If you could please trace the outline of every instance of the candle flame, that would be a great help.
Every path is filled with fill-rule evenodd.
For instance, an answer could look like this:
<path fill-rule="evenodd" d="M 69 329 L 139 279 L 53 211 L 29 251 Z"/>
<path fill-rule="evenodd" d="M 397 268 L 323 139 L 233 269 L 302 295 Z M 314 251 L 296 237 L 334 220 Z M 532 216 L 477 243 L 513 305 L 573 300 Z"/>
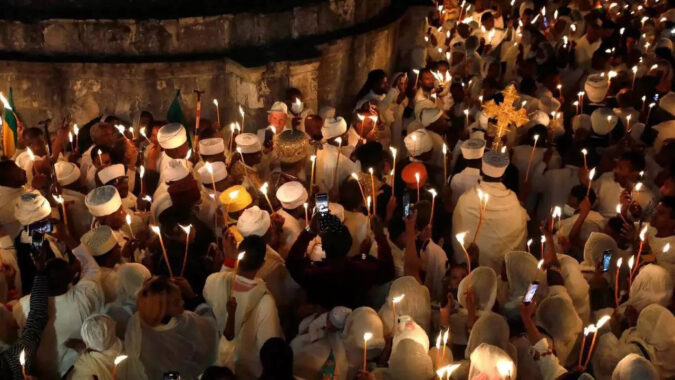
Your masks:
<path fill-rule="evenodd" d="M 53 199 L 58 203 L 61 204 L 65 201 L 61 195 L 52 194 Z"/>
<path fill-rule="evenodd" d="M 338 137 L 334 140 L 340 145 L 342 144 L 342 138 L 340 137 Z"/>
<path fill-rule="evenodd" d="M 589 177 L 588 177 L 592 182 L 592 180 L 595 175 L 596 168 L 592 168 L 594 169 L 591 169 L 589 173 Z"/>
<path fill-rule="evenodd" d="M 628 265 L 630 269 L 632 269 L 634 265 L 634 258 L 635 260 L 634 256 L 631 256 L 628 261 Z"/>
<path fill-rule="evenodd" d="M 116 366 L 118 365 L 128 357 L 127 355 L 118 355 L 114 360 L 114 365 Z"/>
<path fill-rule="evenodd" d="M 146 201 L 151 203 L 152 201 L 152 197 L 148 195 L 147 195 L 142 198 L 142 199 Z"/>
<path fill-rule="evenodd" d="M 272 125 L 271 125 L 268 127 L 272 130 L 273 134 L 275 134 L 276 136 L 277 130 L 276 132 L 276 127 L 275 127 Z"/>
<path fill-rule="evenodd" d="M 145 167 L 142 165 L 141 164 L 139 171 L 139 175 L 141 179 L 144 177 L 145 171 Z"/>
<path fill-rule="evenodd" d="M 589 153 L 588 152 L 586 148 L 582 148 L 584 149 L 581 149 L 581 153 L 585 156 Z"/>
<path fill-rule="evenodd" d="M 542 268 L 544 261 L 543 259 L 542 259 L 538 261 L 537 268 L 540 270 Z"/>
<path fill-rule="evenodd" d="M 464 245 L 465 237 L 467 234 L 467 232 L 462 232 L 457 234 L 456 233 L 456 238 L 459 243 L 463 246 Z"/>
<path fill-rule="evenodd" d="M 637 65 L 636 65 L 631 68 L 633 69 L 631 69 L 634 74 L 636 74 L 638 69 Z"/>
<path fill-rule="evenodd" d="M 554 209 L 554 217 L 561 217 L 562 215 L 562 210 L 560 206 L 555 206 Z"/>
<path fill-rule="evenodd" d="M 26 150 L 30 160 L 33 161 L 35 160 L 35 156 L 32 150 L 28 147 L 27 146 Z M 99 151 L 100 153 L 100 150 Z"/>
<path fill-rule="evenodd" d="M 500 151 L 503 155 L 504 153 L 505 155 L 507 147 L 505 146 L 503 146 Z"/>
<path fill-rule="evenodd" d="M 536 133 L 533 137 L 533 138 L 535 141 L 536 142 L 538 141 L 539 137 L 538 133 L 537 135 Z"/>
<path fill-rule="evenodd" d="M 670 248 L 670 243 L 666 243 L 663 248 L 662 251 L 662 253 L 666 253 L 669 252 Z"/>
<path fill-rule="evenodd" d="M 239 190 L 234 190 L 236 191 L 232 191 L 229 195 L 230 199 L 233 200 L 238 196 L 239 192 Z"/>
<path fill-rule="evenodd" d="M 178 226 L 187 234 L 185 235 L 189 235 L 190 233 L 191 227 L 192 229 L 192 224 L 185 226 L 178 224 Z"/>
<path fill-rule="evenodd" d="M 73 136 L 72 132 L 69 131 L 68 134 L 68 138 L 70 143 L 72 144 L 73 142 Z"/>
<path fill-rule="evenodd" d="M 620 268 L 622 264 L 622 260 L 624 259 L 620 258 L 617 260 L 616 267 L 619 268 Z"/>
<path fill-rule="evenodd" d="M 214 98 L 213 100 L 213 104 L 217 107 L 219 106 L 219 104 L 218 100 Z"/>
<path fill-rule="evenodd" d="M 313 162 L 315 162 L 316 158 L 316 155 L 311 155 L 310 157 L 310 161 Z"/>
<path fill-rule="evenodd" d="M 305 202 L 303 204 L 304 209 L 307 210 L 308 208 L 308 204 L 309 203 Z"/>
<path fill-rule="evenodd" d="M 617 204 L 616 209 L 617 214 L 621 214 L 622 210 L 622 206 L 621 204 Z"/>
<path fill-rule="evenodd" d="M 370 207 L 371 201 L 372 197 L 371 199 L 371 196 L 368 196 L 367 199 L 367 206 Z"/>
<path fill-rule="evenodd" d="M 646 233 L 648 228 L 648 224 L 646 224 L 643 228 L 639 234 L 639 236 L 640 240 L 644 242 Z"/>
<path fill-rule="evenodd" d="M 358 175 L 354 172 L 352 172 L 351 175 L 352 178 L 358 181 L 359 180 Z"/>
<path fill-rule="evenodd" d="M 395 304 L 400 303 L 398 302 L 402 301 L 405 296 L 405 294 L 402 294 L 398 296 L 393 298 L 392 301 Z"/>
<path fill-rule="evenodd" d="M 511 376 L 511 375 L 513 368 L 513 362 L 509 360 L 501 360 L 496 363 L 496 364 L 498 371 L 502 377 L 506 377 Z"/>
<path fill-rule="evenodd" d="M 601 317 L 596 324 L 597 329 L 600 329 L 605 323 L 611 319 L 611 316 L 609 315 L 605 315 Z"/>
<path fill-rule="evenodd" d="M 438 334 L 436 341 L 436 345 L 435 345 L 438 350 L 440 350 L 441 343 L 442 339 L 442 332 L 439 332 L 439 336 Z"/>
<path fill-rule="evenodd" d="M 394 159 L 395 160 L 397 152 L 397 149 L 393 147 L 391 147 L 389 148 L 391 152 Z"/>
<path fill-rule="evenodd" d="M 242 252 L 238 254 L 237 259 L 238 260 L 242 260 L 244 257 L 246 252 L 244 251 L 242 251 Z"/>
<path fill-rule="evenodd" d="M 639 182 L 635 185 L 634 190 L 636 191 L 640 191 L 643 186 L 642 182 Z"/>
<path fill-rule="evenodd" d="M 19 361 L 21 366 L 25 366 L 26 362 L 26 358 L 25 349 L 22 349 L 19 356 Z"/>
<path fill-rule="evenodd" d="M 130 227 L 131 223 L 131 218 L 130 214 L 127 214 L 125 217 L 127 225 L 129 225 Z"/>
<path fill-rule="evenodd" d="M 419 184 L 420 180 L 420 175 L 418 171 L 417 173 L 415 173 L 416 182 Z"/>
<path fill-rule="evenodd" d="M 427 191 L 430 193 L 431 193 L 433 198 L 435 198 L 437 195 L 437 193 L 435 189 L 432 188 Z"/>
<path fill-rule="evenodd" d="M 528 248 L 530 247 L 533 242 L 533 238 L 532 240 L 531 238 L 527 240 L 527 244 L 526 242 Z"/>
<path fill-rule="evenodd" d="M 443 155 L 446 155 L 447 153 L 447 145 L 444 143 L 442 147 L 442 151 Z"/>
<path fill-rule="evenodd" d="M 244 111 L 243 107 L 240 104 L 238 107 L 239 112 L 242 117 L 244 117 L 245 114 Z"/>
<path fill-rule="evenodd" d="M 144 127 L 140 129 L 140 134 L 145 138 L 147 138 L 145 127 Z"/>
<path fill-rule="evenodd" d="M 266 195 L 267 193 L 268 187 L 268 183 L 266 182 L 259 188 L 260 192 Z"/>
<path fill-rule="evenodd" d="M 370 340 L 373 336 L 374 335 L 370 332 L 366 332 L 365 334 L 364 332 L 363 338 L 364 342 L 366 342 Z"/>
<path fill-rule="evenodd" d="M 545 243 L 546 242 L 546 238 L 545 235 L 542 235 L 540 239 L 541 243 Z"/>
<path fill-rule="evenodd" d="M 79 134 L 79 129 L 77 124 L 74 124 L 73 127 L 73 131 L 76 136 Z"/>
<path fill-rule="evenodd" d="M 192 149 L 189 149 L 186 155 L 185 159 L 188 160 L 189 160 L 192 154 Z"/>
<path fill-rule="evenodd" d="M 118 133 L 124 134 L 124 133 L 126 129 L 123 125 L 121 125 L 117 124 L 116 126 L 115 124 L 115 128 L 120 132 Z"/>
<path fill-rule="evenodd" d="M 373 175 L 374 172 L 372 167 L 371 166 L 368 170 L 371 175 Z"/>
<path fill-rule="evenodd" d="M 443 335 L 443 344 L 445 345 L 447 343 L 449 336 L 449 329 L 445 331 Z"/>
<path fill-rule="evenodd" d="M 470 110 L 466 109 L 462 112 L 466 115 L 464 116 L 468 116 L 469 112 L 469 111 Z"/>
<path fill-rule="evenodd" d="M 372 123 L 377 123 L 378 119 L 378 116 L 374 115 L 371 115 L 369 118 L 374 122 Z"/>
<path fill-rule="evenodd" d="M 295 99 L 295 104 L 299 105 L 298 106 L 302 105 L 302 101 L 298 98 Z"/>
<path fill-rule="evenodd" d="M 160 235 L 160 229 L 158 225 L 151 225 L 150 227 L 153 232 L 158 235 Z"/>

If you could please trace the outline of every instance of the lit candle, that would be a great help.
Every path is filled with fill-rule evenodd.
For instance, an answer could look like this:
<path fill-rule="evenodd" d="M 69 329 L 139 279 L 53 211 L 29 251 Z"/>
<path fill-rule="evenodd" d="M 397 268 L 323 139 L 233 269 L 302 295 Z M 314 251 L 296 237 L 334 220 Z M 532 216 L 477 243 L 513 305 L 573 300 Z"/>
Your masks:
<path fill-rule="evenodd" d="M 417 192 L 417 202 L 421 201 L 420 200 L 420 173 L 418 172 L 416 173 L 415 173 Z"/>
<path fill-rule="evenodd" d="M 74 124 L 73 127 L 74 139 L 76 148 L 78 146 L 79 130 L 78 125 L 76 124 Z"/>
<path fill-rule="evenodd" d="M 586 148 L 580 149 L 583 156 L 584 167 L 587 171 L 588 170 L 587 161 L 587 156 L 588 152 Z"/>
<path fill-rule="evenodd" d="M 439 367 L 442 362 L 441 361 L 441 349 L 442 335 L 442 331 L 439 331 L 439 335 L 437 337 L 435 346 L 437 350 L 436 355 L 436 363 Z"/>
<path fill-rule="evenodd" d="M 19 356 L 19 360 L 21 367 L 22 372 L 22 376 L 24 380 L 28 379 L 25 368 L 26 360 L 26 358 L 25 349 L 22 349 Z"/>
<path fill-rule="evenodd" d="M 338 172 L 340 155 L 342 142 L 342 138 L 340 137 L 339 137 L 334 140 L 339 143 L 338 144 L 336 159 L 336 162 L 333 175 L 333 179 L 332 183 L 334 187 L 335 186 L 337 181 L 337 174 Z"/>
<path fill-rule="evenodd" d="M 373 334 L 369 332 L 365 332 L 363 336 L 364 343 L 363 354 L 363 369 L 364 373 L 366 371 L 367 357 L 367 342 L 372 338 Z"/>
<path fill-rule="evenodd" d="M 450 380 L 450 377 L 455 370 L 460 367 L 460 364 L 451 364 L 453 365 L 448 365 L 443 368 L 445 376 L 445 380 Z"/>
<path fill-rule="evenodd" d="M 465 232 L 464 232 L 456 234 L 456 238 L 465 255 L 467 262 L 467 266 L 470 277 L 471 269 L 471 260 L 468 252 L 464 246 L 465 237 L 468 232 L 469 231 Z"/>
<path fill-rule="evenodd" d="M 189 243 L 190 233 L 192 226 L 192 224 L 185 226 L 178 224 L 180 228 L 184 231 L 186 235 L 185 238 L 185 242 L 184 255 L 181 272 L 180 276 L 183 277 L 187 261 Z"/>
<path fill-rule="evenodd" d="M 213 169 L 213 165 L 209 162 L 208 161 L 205 163 L 205 167 L 208 172 L 209 173 L 211 178 L 212 188 L 214 196 L 217 194 L 214 175 Z"/>
<path fill-rule="evenodd" d="M 626 127 L 627 133 L 629 133 L 631 132 L 630 125 L 630 121 L 632 117 L 632 115 L 630 114 L 626 116 L 626 122 L 627 120 Z"/>
<path fill-rule="evenodd" d="M 592 356 L 597 337 L 598 333 L 598 331 L 611 317 L 608 315 L 603 315 L 605 316 L 601 317 L 593 328 L 593 339 L 592 339 L 588 355 L 584 364 L 584 369 L 587 367 L 590 360 Z"/>
<path fill-rule="evenodd" d="M 670 243 L 666 243 L 663 248 L 662 251 L 663 255 L 664 254 L 668 252 L 669 252 L 670 248 Z"/>
<path fill-rule="evenodd" d="M 304 202 L 303 205 L 305 213 L 305 221 L 307 227 L 309 225 L 308 212 L 308 203 L 306 202 Z"/>
<path fill-rule="evenodd" d="M 115 127 L 123 137 L 125 140 L 129 140 L 128 139 L 125 134 L 126 129 L 123 125 L 117 124 Z"/>
<path fill-rule="evenodd" d="M 72 132 L 69 131 L 68 134 L 68 139 L 70 144 L 71 152 L 74 151 L 73 139 L 73 135 Z"/>
<path fill-rule="evenodd" d="M 414 69 L 412 70 L 416 77 L 415 80 L 413 88 L 416 88 L 418 83 L 419 75 L 419 71 L 418 69 Z"/>
<path fill-rule="evenodd" d="M 351 175 L 351 176 L 357 183 L 361 192 L 364 203 L 367 207 L 367 201 L 365 193 L 359 179 L 358 175 L 354 172 Z"/>
<path fill-rule="evenodd" d="M 559 99 L 561 103 L 563 103 L 563 99 L 562 84 L 558 84 L 556 87 L 559 92 Z"/>
<path fill-rule="evenodd" d="M 267 202 L 271 212 L 274 212 L 274 208 L 273 208 L 269 198 L 267 194 L 268 187 L 268 183 L 266 181 L 259 189 L 260 191 L 264 196 Z"/>
<path fill-rule="evenodd" d="M 128 225 L 132 238 L 135 239 L 135 236 L 132 228 L 131 227 L 131 223 L 132 221 L 130 213 L 125 216 L 126 224 Z"/>
<path fill-rule="evenodd" d="M 188 161 L 191 157 L 192 153 L 192 149 L 189 149 L 186 155 L 185 160 Z"/>
<path fill-rule="evenodd" d="M 134 129 L 131 125 L 129 128 L 128 126 L 128 131 L 131 135 L 133 140 L 135 138 L 134 133 Z"/>
<path fill-rule="evenodd" d="M 394 185 L 395 168 L 396 166 L 396 161 L 397 149 L 393 147 L 391 147 L 389 148 L 392 154 L 392 167 L 391 184 L 392 189 Z"/>
<path fill-rule="evenodd" d="M 467 109 L 466 108 L 463 112 L 465 116 L 465 121 L 466 119 L 465 124 L 466 128 L 468 128 L 469 122 L 469 110 Z"/>
<path fill-rule="evenodd" d="M 641 254 L 643 250 L 644 242 L 645 244 L 646 233 L 648 229 L 648 224 L 646 224 L 642 229 L 639 234 L 640 243 L 637 255 L 635 262 L 635 268 L 631 270 L 631 275 L 630 273 L 631 280 L 640 265 Z"/>
<path fill-rule="evenodd" d="M 617 214 L 618 214 L 624 223 L 628 224 L 628 223 L 624 216 L 623 217 L 622 206 L 619 202 L 619 204 L 617 204 L 616 209 Z"/>
<path fill-rule="evenodd" d="M 633 66 L 631 70 L 633 73 L 633 77 L 631 89 L 632 91 L 634 88 L 634 87 L 636 79 L 636 74 L 638 70 L 638 68 L 636 64 L 635 66 Z"/>
<path fill-rule="evenodd" d="M 635 261 L 635 257 L 633 256 L 632 256 L 628 259 L 629 275 L 629 289 L 632 282 L 632 272 Z"/>
<path fill-rule="evenodd" d="M 167 267 L 169 272 L 170 277 L 173 278 L 173 275 L 169 260 L 163 240 L 159 225 L 150 225 L 151 229 L 154 233 L 158 235 L 163 254 L 165 261 Z"/>
<path fill-rule="evenodd" d="M 97 152 L 99 163 L 100 166 L 103 166 L 102 156 L 102 152 L 103 153 L 101 149 L 98 149 Z"/>
<path fill-rule="evenodd" d="M 479 214 L 479 220 L 477 228 L 473 238 L 472 242 L 475 243 L 482 226 L 484 220 L 484 216 L 486 209 L 487 203 L 489 199 L 489 194 L 485 193 L 479 188 L 477 188 L 478 196 L 480 205 Z"/>
<path fill-rule="evenodd" d="M 543 256 L 546 239 L 545 235 L 541 235 L 540 242 L 540 254 Z"/>
<path fill-rule="evenodd" d="M 585 344 L 586 339 L 591 330 L 594 326 L 593 324 L 588 325 L 590 326 L 584 327 L 582 341 L 580 347 L 578 361 L 578 366 L 581 367 L 583 358 L 583 355 Z"/>
<path fill-rule="evenodd" d="M 371 215 L 371 196 L 368 196 L 366 200 L 367 211 L 369 216 Z M 371 218 L 368 218 L 368 224 L 370 219 Z M 369 229 L 368 227 L 367 230 Z"/>
<path fill-rule="evenodd" d="M 238 109 L 240 114 L 242 118 L 241 128 L 245 128 L 245 113 L 243 108 L 240 104 L 238 107 Z"/>
<path fill-rule="evenodd" d="M 531 248 L 530 248 L 533 241 L 533 239 L 528 239 L 526 244 L 527 246 L 527 252 L 530 253 L 531 253 Z"/>
<path fill-rule="evenodd" d="M 443 335 L 443 341 L 442 358 L 443 363 L 445 360 L 446 355 L 447 343 L 449 336 L 449 329 L 447 329 Z"/>
<path fill-rule="evenodd" d="M 432 200 L 431 211 L 429 221 L 429 225 L 432 225 L 433 218 L 434 214 L 435 204 L 435 199 L 437 195 L 437 193 L 435 189 L 432 188 L 428 190 L 431 194 L 432 196 Z"/>
<path fill-rule="evenodd" d="M 63 218 L 64 226 L 67 231 L 68 227 L 68 222 L 65 204 L 64 199 L 61 195 L 52 194 L 53 199 L 61 206 L 63 214 Z"/>
<path fill-rule="evenodd" d="M 642 104 L 642 114 L 644 114 L 646 105 L 646 96 L 642 96 L 641 98 Z"/>
<path fill-rule="evenodd" d="M 371 177 L 371 193 L 373 201 L 373 214 L 377 213 L 376 212 L 377 206 L 377 196 L 375 190 L 374 175 L 374 171 L 372 167 L 368 169 Z"/>
<path fill-rule="evenodd" d="M 595 174 L 596 168 L 592 168 L 594 169 L 591 169 L 588 176 L 589 180 L 586 196 L 588 198 L 589 196 L 592 184 L 592 181 Z"/>
<path fill-rule="evenodd" d="M 220 127 L 221 124 L 220 112 L 219 107 L 219 102 L 218 100 L 214 98 L 213 101 L 213 103 L 216 109 L 217 115 L 217 122 Z"/>
<path fill-rule="evenodd" d="M 406 296 L 403 294 L 400 295 L 392 298 L 392 311 L 393 315 L 392 324 L 392 335 L 394 335 L 394 333 L 396 326 L 396 304 L 397 304 Z"/>
<path fill-rule="evenodd" d="M 656 103 L 653 102 L 649 104 L 649 108 L 645 122 L 646 125 L 649 121 L 651 112 Z"/>
<path fill-rule="evenodd" d="M 583 112 L 583 105 L 585 93 L 585 91 L 582 91 L 578 94 L 580 94 L 580 108 L 582 114 Z"/>
<path fill-rule="evenodd" d="M 143 183 L 144 182 L 143 180 L 145 172 L 145 167 L 142 165 L 141 164 L 139 169 L 140 187 L 140 194 L 144 194 Z"/>
<path fill-rule="evenodd" d="M 443 172 L 444 174 L 443 185 L 444 187 L 447 181 L 447 145 L 444 143 L 442 147 L 443 159 Z"/>
<path fill-rule="evenodd" d="M 557 225 L 558 235 L 560 236 L 562 235 L 561 228 L 561 220 L 562 210 L 560 206 L 555 206 L 554 209 L 554 213 L 557 217 Z"/>
<path fill-rule="evenodd" d="M 572 104 L 576 107 L 577 111 L 577 114 L 580 114 L 579 102 L 578 101 L 574 101 Z"/>
<path fill-rule="evenodd" d="M 309 191 L 310 189 L 310 195 L 312 194 L 314 182 L 315 169 L 316 159 L 316 155 L 311 155 L 310 158 L 311 163 L 310 182 L 310 186 Z"/>
<path fill-rule="evenodd" d="M 617 260 L 616 266 L 615 281 L 614 285 L 614 289 L 615 307 L 618 308 L 619 304 L 619 280 L 620 270 L 622 263 L 622 257 Z"/>
<path fill-rule="evenodd" d="M 231 123 L 230 126 L 230 131 L 231 133 L 229 141 L 228 153 L 231 153 L 232 151 L 232 146 L 235 136 L 236 123 Z"/>
<path fill-rule="evenodd" d="M 642 182 L 638 182 L 634 187 L 635 197 L 635 202 L 639 204 L 639 198 L 640 192 L 643 186 Z"/>
<path fill-rule="evenodd" d="M 115 380 L 116 376 L 116 372 L 118 367 L 121 362 L 128 358 L 128 356 L 126 355 L 120 355 L 114 358 L 114 365 L 111 372 L 111 379 L 114 380 Z"/>
<path fill-rule="evenodd" d="M 544 261 L 545 260 L 541 259 L 538 261 L 537 268 L 538 270 L 542 270 L 541 269 L 544 263 Z"/>
<path fill-rule="evenodd" d="M 533 137 L 534 141 L 534 143 L 531 150 L 527 164 L 525 182 L 527 183 L 529 179 L 529 175 L 531 164 L 536 148 L 539 137 L 540 136 L 536 133 Z"/>
<path fill-rule="evenodd" d="M 145 127 L 144 127 L 139 130 L 139 131 L 143 138 L 144 136 L 145 140 L 149 143 L 147 144 L 152 144 L 150 140 L 148 138 L 146 134 Z"/>

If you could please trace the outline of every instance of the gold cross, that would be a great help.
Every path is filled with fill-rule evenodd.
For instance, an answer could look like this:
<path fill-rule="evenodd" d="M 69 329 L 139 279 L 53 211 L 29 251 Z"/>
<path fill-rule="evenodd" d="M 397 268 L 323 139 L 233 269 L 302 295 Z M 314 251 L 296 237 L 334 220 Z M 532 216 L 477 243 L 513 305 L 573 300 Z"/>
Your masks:
<path fill-rule="evenodd" d="M 514 85 L 509 85 L 502 93 L 504 100 L 498 105 L 493 99 L 482 105 L 482 106 L 488 118 L 496 118 L 497 134 L 493 145 L 493 149 L 498 149 L 501 144 L 501 137 L 507 132 L 509 127 L 513 124 L 517 129 L 529 121 L 525 108 L 514 109 L 513 104 L 519 96 L 518 92 L 515 89 Z"/>

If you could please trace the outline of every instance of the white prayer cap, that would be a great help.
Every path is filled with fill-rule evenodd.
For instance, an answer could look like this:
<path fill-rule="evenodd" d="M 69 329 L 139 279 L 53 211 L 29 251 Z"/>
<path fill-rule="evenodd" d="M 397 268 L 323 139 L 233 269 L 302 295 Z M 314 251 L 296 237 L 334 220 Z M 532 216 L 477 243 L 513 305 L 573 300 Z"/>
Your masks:
<path fill-rule="evenodd" d="M 81 172 L 77 165 L 73 163 L 64 161 L 57 161 L 54 165 L 57 179 L 58 183 L 62 186 L 66 186 L 71 184 L 79 180 L 81 175 Z"/>
<path fill-rule="evenodd" d="M 205 165 L 198 169 L 198 173 L 200 178 L 200 183 L 211 185 L 212 181 L 217 182 L 221 181 L 226 178 L 228 174 L 226 166 L 224 162 L 221 161 L 218 161 L 210 163 L 213 173 L 213 177 L 209 172 L 206 165 Z"/>
<path fill-rule="evenodd" d="M 179 147 L 187 142 L 187 136 L 185 127 L 179 123 L 170 123 L 165 125 L 160 128 L 157 135 L 157 139 L 160 145 L 164 149 L 173 149 Z"/>
<path fill-rule="evenodd" d="M 17 200 L 15 204 L 15 210 L 14 217 L 20 222 L 22 226 L 27 226 L 33 223 L 41 220 L 47 217 L 51 214 L 51 207 L 47 199 L 40 194 L 31 192 L 22 194 Z"/>
<path fill-rule="evenodd" d="M 119 210 L 122 205 L 120 196 L 116 188 L 110 185 L 106 185 L 94 189 L 89 192 L 85 198 L 85 204 L 92 215 L 96 217 L 101 217 L 109 215 Z"/>
<path fill-rule="evenodd" d="M 112 250 L 117 244 L 117 240 L 116 240 L 112 230 L 108 225 L 101 225 L 90 230 L 80 238 L 81 243 L 86 247 L 88 252 L 94 257 L 102 256 Z"/>
<path fill-rule="evenodd" d="M 308 194 L 306 189 L 300 182 L 296 181 L 292 181 L 285 183 L 278 188 L 276 192 L 276 196 L 279 201 L 284 209 L 291 210 L 302 206 L 304 202 L 306 202 L 308 198 Z"/>
<path fill-rule="evenodd" d="M 493 178 L 499 178 L 503 176 L 506 169 L 510 162 L 508 157 L 504 154 L 494 151 L 489 151 L 483 154 L 482 161 L 482 172 L 487 176 Z"/>
<path fill-rule="evenodd" d="M 483 379 L 481 378 L 500 380 L 517 378 L 517 368 L 512 359 L 505 351 L 498 347 L 486 343 L 482 343 L 471 353 L 470 360 L 469 379 Z M 504 369 L 508 369 L 508 373 L 503 373 Z"/>
<path fill-rule="evenodd" d="M 328 106 L 324 106 L 320 108 L 319 112 L 319 116 L 324 120 L 330 118 L 334 118 L 335 116 L 336 111 L 334 107 Z"/>
<path fill-rule="evenodd" d="M 583 323 L 576 310 L 570 298 L 566 295 L 555 294 L 542 300 L 537 309 L 535 316 L 535 323 L 547 331 L 553 340 L 561 365 L 566 365 L 571 352 L 583 327 Z"/>
<path fill-rule="evenodd" d="M 332 202 L 329 202 L 328 209 L 329 207 L 329 213 L 332 215 L 336 216 L 340 221 L 340 222 L 344 222 L 344 208 L 341 204 Z"/>
<path fill-rule="evenodd" d="M 443 116 L 443 111 L 437 108 L 426 108 L 428 109 L 423 109 L 420 115 L 420 120 L 423 126 L 427 127 L 438 120 Z"/>
<path fill-rule="evenodd" d="M 152 276 L 149 270 L 143 265 L 139 263 L 125 263 L 118 266 L 116 270 L 118 275 L 117 292 L 117 300 L 123 303 L 123 301 L 135 301 L 138 293 L 142 288 L 144 282 Z"/>
<path fill-rule="evenodd" d="M 286 114 L 288 113 L 288 109 L 287 105 L 283 102 L 279 101 L 275 101 L 272 106 L 268 111 L 268 113 L 274 113 L 278 112 Z"/>
<path fill-rule="evenodd" d="M 548 114 L 542 111 L 538 110 L 536 110 L 528 115 L 529 121 L 527 124 L 528 128 L 531 127 L 535 126 L 540 124 L 544 126 L 548 126 L 550 122 L 550 118 Z"/>
<path fill-rule="evenodd" d="M 673 50 L 673 42 L 668 38 L 660 38 L 655 44 L 655 49 L 661 48 L 665 48 L 672 52 Z"/>
<path fill-rule="evenodd" d="M 81 335 L 84 342 L 88 348 L 98 352 L 105 351 L 118 341 L 115 328 L 116 322 L 109 316 L 102 314 L 93 314 L 88 317 L 82 322 L 81 331 Z"/>
<path fill-rule="evenodd" d="M 494 305 L 497 294 L 497 279 L 495 271 L 491 268 L 486 266 L 480 266 L 471 271 L 471 275 L 464 278 L 460 283 L 458 287 L 458 292 L 459 302 L 462 306 L 466 306 L 466 297 L 468 281 L 470 277 L 470 289 L 473 294 L 476 305 L 477 315 L 485 311 L 490 311 Z"/>
<path fill-rule="evenodd" d="M 633 306 L 638 313 L 651 304 L 658 304 L 667 307 L 672 297 L 673 285 L 669 272 L 661 266 L 654 264 L 650 264 L 641 268 L 637 275 L 634 278 L 630 288 L 629 298 L 626 303 Z"/>
<path fill-rule="evenodd" d="M 555 98 L 551 96 L 544 96 L 539 99 L 539 101 L 541 106 L 541 110 L 547 114 L 548 115 L 549 115 L 553 112 L 557 112 L 560 108 L 561 107 L 561 103 Z"/>
<path fill-rule="evenodd" d="M 171 159 L 168 164 L 163 173 L 164 177 L 164 181 L 167 183 L 180 180 L 190 175 L 190 172 L 186 166 L 183 159 Z"/>
<path fill-rule="evenodd" d="M 238 148 L 240 148 L 242 153 L 246 154 L 251 153 L 256 153 L 262 150 L 262 145 L 259 139 L 256 134 L 250 133 L 241 133 L 235 137 L 235 142 Z"/>
<path fill-rule="evenodd" d="M 658 380 L 660 377 L 657 370 L 651 362 L 638 354 L 630 353 L 619 361 L 612 374 L 611 380 Z"/>
<path fill-rule="evenodd" d="M 461 148 L 462 156 L 467 160 L 479 159 L 483 157 L 485 146 L 486 145 L 485 140 L 472 138 L 467 140 L 462 143 Z"/>
<path fill-rule="evenodd" d="M 258 206 L 253 206 L 243 211 L 237 222 L 237 228 L 239 232 L 244 237 L 255 235 L 263 237 L 270 227 L 270 216 L 268 212 L 259 208 Z"/>
<path fill-rule="evenodd" d="M 125 176 L 125 169 L 123 164 L 114 164 L 102 168 L 97 172 L 98 177 L 102 184 L 106 184 L 115 179 Z"/>
<path fill-rule="evenodd" d="M 605 250 L 610 250 L 613 255 L 618 252 L 618 248 L 617 244 L 611 236 L 600 232 L 591 232 L 584 246 L 584 253 L 583 251 L 584 260 L 583 261 L 585 265 L 594 267 L 603 260 L 603 254 Z"/>
<path fill-rule="evenodd" d="M 328 140 L 342 135 L 347 131 L 347 123 L 343 117 L 339 117 L 333 118 L 334 117 L 324 118 L 324 122 L 321 131 L 324 140 Z"/>
<path fill-rule="evenodd" d="M 223 139 L 219 137 L 215 138 L 210 138 L 199 140 L 199 153 L 203 155 L 213 155 L 225 152 L 225 144 Z"/>
<path fill-rule="evenodd" d="M 151 213 L 154 217 L 154 220 L 158 220 L 159 216 L 167 209 L 173 206 L 171 198 L 168 192 L 164 192 L 153 201 L 151 205 Z"/>
<path fill-rule="evenodd" d="M 602 136 L 606 135 L 612 131 L 618 122 L 618 118 L 610 108 L 599 108 L 594 111 L 591 115 L 591 125 L 593 132 L 597 134 Z"/>
<path fill-rule="evenodd" d="M 602 76 L 599 74 L 592 74 L 587 77 L 584 87 L 585 92 L 589 100 L 594 103 L 599 103 L 604 100 L 609 89 L 609 81 L 607 76 Z"/>
<path fill-rule="evenodd" d="M 589 115 L 585 114 L 577 114 L 579 115 L 575 115 L 572 119 L 572 127 L 573 131 L 575 131 L 579 129 L 584 129 L 590 132 L 592 129 L 591 122 L 591 118 Z"/>
<path fill-rule="evenodd" d="M 407 151 L 409 152 L 411 156 L 415 157 L 430 151 L 432 150 L 433 144 L 431 137 L 427 131 L 423 129 L 418 129 L 406 135 L 404 139 L 404 143 Z"/>
<path fill-rule="evenodd" d="M 341 330 L 344 328 L 346 319 L 352 311 L 352 309 L 342 306 L 335 306 L 328 314 L 328 319 L 331 323 L 336 329 Z"/>
<path fill-rule="evenodd" d="M 672 92 L 669 92 L 665 95 L 659 100 L 659 107 L 670 114 L 671 116 L 675 116 L 675 92 L 670 91 Z"/>

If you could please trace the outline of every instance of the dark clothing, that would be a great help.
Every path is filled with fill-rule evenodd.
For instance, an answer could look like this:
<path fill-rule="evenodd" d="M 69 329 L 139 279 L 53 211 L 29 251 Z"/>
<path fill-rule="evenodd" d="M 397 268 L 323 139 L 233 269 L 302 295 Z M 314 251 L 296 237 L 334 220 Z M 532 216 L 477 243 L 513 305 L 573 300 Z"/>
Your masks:
<path fill-rule="evenodd" d="M 46 277 L 37 274 L 33 280 L 33 287 L 30 299 L 30 309 L 26 323 L 23 329 L 22 334 L 18 341 L 0 354 L 0 379 L 5 379 L 22 380 L 23 378 L 19 357 L 22 350 L 25 350 L 26 358 L 26 369 L 27 373 L 31 373 L 32 358 L 37 351 L 43 331 L 48 321 L 48 282 Z"/>
<path fill-rule="evenodd" d="M 394 266 L 390 248 L 385 236 L 376 239 L 378 246 L 378 259 L 366 255 L 364 260 L 362 255 L 351 258 L 328 259 L 322 262 L 312 262 L 305 255 L 309 243 L 316 235 L 303 230 L 291 248 L 286 262 L 286 266 L 294 280 L 307 291 L 309 302 L 330 309 L 336 306 L 345 306 L 354 308 L 365 305 L 368 291 L 373 285 L 384 283 L 394 279 Z"/>

